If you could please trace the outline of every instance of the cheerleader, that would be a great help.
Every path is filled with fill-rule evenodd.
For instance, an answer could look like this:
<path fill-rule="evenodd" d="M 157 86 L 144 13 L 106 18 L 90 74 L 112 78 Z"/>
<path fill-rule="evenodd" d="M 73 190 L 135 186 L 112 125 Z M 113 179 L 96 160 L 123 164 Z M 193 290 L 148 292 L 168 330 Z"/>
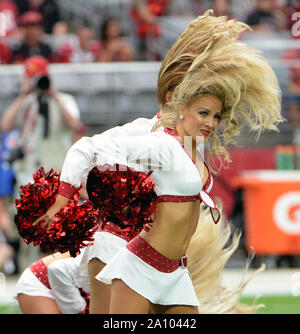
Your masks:
<path fill-rule="evenodd" d="M 86 313 L 88 309 L 89 281 L 88 277 L 81 274 L 79 268 L 82 255 L 73 258 L 67 253 L 62 254 L 56 253 L 52 255 L 46 256 L 29 266 L 22 274 L 18 280 L 15 290 L 14 297 L 17 301 L 21 310 L 25 314 L 59 314 L 63 313 L 68 314 Z"/>
<path fill-rule="evenodd" d="M 248 124 L 253 130 L 276 129 L 276 124 L 282 120 L 280 113 L 280 91 L 276 77 L 267 63 L 250 48 L 239 42 L 224 45 L 220 43 L 214 53 L 209 49 L 193 63 L 182 83 L 174 90 L 172 100 L 168 105 L 168 113 L 162 117 L 156 126 L 157 131 L 148 136 L 136 138 L 139 145 L 133 145 L 132 140 L 128 139 L 124 151 L 116 139 L 114 151 L 120 153 L 127 150 L 126 157 L 129 165 L 133 162 L 132 158 L 138 158 L 136 150 L 141 154 L 140 162 L 151 158 L 153 174 L 160 202 L 151 229 L 147 228 L 127 244 L 106 266 L 95 278 L 112 285 L 110 313 L 146 313 L 150 304 L 156 313 L 197 313 L 199 304 L 188 273 L 185 254 L 196 228 L 200 211 L 199 200 L 210 207 L 213 218 L 217 223 L 219 216 L 218 211 L 214 203 L 205 190 L 211 172 L 200 156 L 197 162 L 197 139 L 209 140 L 211 147 L 211 156 L 223 153 L 227 158 L 227 153 L 220 138 L 226 143 L 241 129 L 242 125 Z M 81 149 L 69 153 L 65 162 L 64 167 L 75 158 Z M 192 144 L 190 150 L 183 144 L 186 137 L 192 137 Z M 99 153 L 97 143 L 94 144 L 95 152 Z M 163 158 L 156 161 L 156 154 Z M 151 150 L 151 155 L 143 153 Z M 186 149 L 189 154 L 184 155 Z M 179 161 L 182 167 L 178 166 Z"/>
<path fill-rule="evenodd" d="M 187 259 L 185 254 L 197 225 L 200 212 L 200 202 L 204 202 L 210 209 L 213 219 L 217 222 L 220 216 L 219 211 L 207 191 L 210 186 L 211 175 L 209 164 L 211 156 L 223 157 L 229 162 L 228 154 L 224 146 L 237 134 L 243 125 L 248 125 L 259 133 L 265 129 L 277 129 L 276 124 L 281 121 L 280 110 L 280 91 L 276 77 L 268 64 L 254 50 L 239 42 L 216 25 L 214 37 L 200 55 L 195 58 L 182 82 L 173 91 L 171 101 L 166 105 L 165 113 L 157 123 L 154 132 L 148 135 L 132 137 L 104 138 L 98 135 L 80 140 L 69 150 L 62 169 L 60 190 L 55 203 L 36 223 L 43 221 L 45 226 L 52 222 L 54 216 L 66 203 L 80 185 L 83 174 L 93 166 L 117 163 L 131 167 L 137 170 L 152 170 L 159 202 L 152 227 L 148 227 L 121 249 L 96 277 L 103 283 L 112 285 L 110 313 L 147 313 L 151 304 L 156 313 L 197 313 L 199 304 L 187 268 Z M 199 153 L 198 146 L 199 141 L 210 143 L 211 149 L 208 164 Z M 184 137 L 192 138 L 192 145 L 185 145 Z M 217 128 L 223 129 L 218 133 Z"/>
<path fill-rule="evenodd" d="M 225 35 L 220 35 L 221 32 L 231 34 L 231 39 L 236 39 L 241 32 L 247 29 L 247 26 L 242 23 L 228 20 L 224 17 L 213 17 L 208 15 L 212 12 L 208 10 L 204 15 L 199 17 L 192 21 L 166 55 L 161 66 L 158 78 L 157 100 L 160 106 L 160 112 L 151 119 L 140 118 L 123 126 L 116 127 L 105 132 L 98 136 L 104 139 L 121 137 L 126 136 L 134 136 L 143 135 L 149 133 L 157 121 L 164 113 L 166 103 L 170 101 L 172 91 L 181 82 L 194 59 L 205 50 L 208 45 L 216 42 L 216 26 L 219 27 L 217 32 L 218 38 L 224 38 Z M 94 244 L 86 248 L 83 252 L 81 267 L 84 268 L 88 263 L 88 270 L 90 277 L 90 286 L 91 292 L 90 313 L 108 313 L 109 309 L 110 291 L 110 286 L 100 283 L 95 277 L 108 261 L 124 246 L 130 241 L 132 237 L 123 232 L 121 228 L 110 222 L 103 227 L 101 231 L 95 233 L 94 238 Z M 206 190 L 209 192 L 212 186 L 212 177 Z"/>

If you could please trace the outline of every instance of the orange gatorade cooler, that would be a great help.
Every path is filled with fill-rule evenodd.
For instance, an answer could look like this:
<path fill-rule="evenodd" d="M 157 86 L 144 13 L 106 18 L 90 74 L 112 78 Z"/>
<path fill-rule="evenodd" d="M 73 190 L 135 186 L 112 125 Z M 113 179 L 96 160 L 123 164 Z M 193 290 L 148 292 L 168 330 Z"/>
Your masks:
<path fill-rule="evenodd" d="M 245 230 L 246 247 L 249 252 L 253 248 L 257 254 L 265 255 L 272 254 L 282 254 L 293 255 L 300 254 L 300 171 L 293 170 L 289 171 L 260 170 L 258 171 L 244 171 L 239 177 L 234 180 L 237 186 L 243 188 L 244 192 L 244 202 Z"/>

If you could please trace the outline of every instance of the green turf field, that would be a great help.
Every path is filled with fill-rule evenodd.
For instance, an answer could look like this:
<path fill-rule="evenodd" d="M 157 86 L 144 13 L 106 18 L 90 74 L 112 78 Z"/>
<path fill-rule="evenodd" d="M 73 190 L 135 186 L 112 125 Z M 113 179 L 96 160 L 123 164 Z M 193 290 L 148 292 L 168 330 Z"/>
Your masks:
<path fill-rule="evenodd" d="M 0 305 L 0 314 L 20 314 L 21 312 L 17 306 L 13 304 L 8 304 L 6 305 Z"/>
<path fill-rule="evenodd" d="M 257 314 L 300 314 L 300 296 L 294 296 L 290 295 L 288 296 L 284 295 L 280 296 L 270 295 L 258 297 L 257 304 L 263 304 L 266 306 L 257 310 Z M 242 297 L 240 302 L 251 305 L 253 304 L 254 297 Z"/>
<path fill-rule="evenodd" d="M 265 304 L 265 308 L 262 308 L 257 311 L 257 314 L 300 314 L 300 296 L 296 297 L 297 296 L 275 296 L 263 296 L 257 299 L 257 304 Z M 0 314 L 16 314 L 21 313 L 19 309 L 14 305 L 10 304 L 8 305 L 0 305 Z M 253 304 L 254 297 L 242 297 L 240 302 L 251 305 Z"/>

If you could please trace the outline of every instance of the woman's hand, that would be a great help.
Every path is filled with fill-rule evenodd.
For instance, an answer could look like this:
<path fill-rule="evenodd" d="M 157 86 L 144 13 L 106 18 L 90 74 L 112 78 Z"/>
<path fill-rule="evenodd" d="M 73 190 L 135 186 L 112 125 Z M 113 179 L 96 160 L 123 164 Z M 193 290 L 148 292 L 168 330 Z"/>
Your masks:
<path fill-rule="evenodd" d="M 46 230 L 54 221 L 55 216 L 61 209 L 62 208 L 68 204 L 69 199 L 66 197 L 61 195 L 57 195 L 57 197 L 55 203 L 48 209 L 46 213 L 37 219 L 32 225 L 35 226 L 39 224 L 40 224 L 40 226 Z"/>

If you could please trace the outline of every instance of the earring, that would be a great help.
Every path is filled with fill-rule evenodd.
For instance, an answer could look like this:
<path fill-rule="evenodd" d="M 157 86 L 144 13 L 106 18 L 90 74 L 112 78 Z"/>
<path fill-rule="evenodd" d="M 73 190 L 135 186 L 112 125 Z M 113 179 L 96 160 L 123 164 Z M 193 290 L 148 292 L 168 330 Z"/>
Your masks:
<path fill-rule="evenodd" d="M 180 115 L 179 118 L 181 120 L 185 117 L 182 115 Z"/>

